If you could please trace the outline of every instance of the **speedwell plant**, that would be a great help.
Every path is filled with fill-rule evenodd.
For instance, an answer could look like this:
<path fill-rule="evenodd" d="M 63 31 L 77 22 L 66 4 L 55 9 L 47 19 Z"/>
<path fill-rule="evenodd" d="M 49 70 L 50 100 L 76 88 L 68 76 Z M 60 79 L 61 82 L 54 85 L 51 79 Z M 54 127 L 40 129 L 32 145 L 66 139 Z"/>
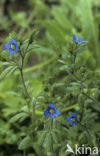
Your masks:
<path fill-rule="evenodd" d="M 37 32 L 34 31 L 31 35 L 29 39 L 24 39 L 20 40 L 15 33 L 10 34 L 10 36 L 7 41 L 4 45 L 4 51 L 1 53 L 5 61 L 3 63 L 4 69 L 0 76 L 1 81 L 9 72 L 9 76 L 10 75 L 15 72 L 15 77 L 20 72 L 20 77 L 23 87 L 21 96 L 25 99 L 25 103 L 22 107 L 18 112 L 11 115 L 10 123 L 13 133 L 20 133 L 17 139 L 12 144 L 17 144 L 18 150 L 22 152 L 23 154 L 28 156 L 29 153 L 34 154 L 34 156 L 60 156 L 69 155 L 66 152 L 66 145 L 69 144 L 72 148 L 76 144 L 80 145 L 91 146 L 91 147 L 95 146 L 99 147 L 99 141 L 98 141 L 100 130 L 99 132 L 99 127 L 95 129 L 95 125 L 93 125 L 98 118 L 98 112 L 96 112 L 100 110 L 100 103 L 98 97 L 96 93 L 99 92 L 99 82 L 98 80 L 99 74 L 89 70 L 84 64 L 79 63 L 78 59 L 80 54 L 82 55 L 82 53 L 87 44 L 89 44 L 87 40 L 82 40 L 82 37 L 78 37 L 74 34 L 69 44 L 64 52 L 65 56 L 60 49 L 60 55 L 56 54 L 54 62 L 54 66 L 57 65 L 57 72 L 55 73 L 52 65 L 47 72 L 47 68 L 44 69 L 44 73 L 39 75 L 42 80 L 42 89 L 37 96 L 33 96 L 32 91 L 33 86 L 29 87 L 30 84 L 27 81 L 28 76 L 24 76 L 25 72 L 24 68 L 32 50 L 36 48 L 42 48 L 35 44 L 35 39 Z M 94 112 L 91 111 L 91 106 L 94 110 Z M 19 82 L 18 80 L 17 84 L 20 85 Z M 15 132 L 15 126 L 17 130 Z M 35 75 L 35 72 L 32 73 Z"/>

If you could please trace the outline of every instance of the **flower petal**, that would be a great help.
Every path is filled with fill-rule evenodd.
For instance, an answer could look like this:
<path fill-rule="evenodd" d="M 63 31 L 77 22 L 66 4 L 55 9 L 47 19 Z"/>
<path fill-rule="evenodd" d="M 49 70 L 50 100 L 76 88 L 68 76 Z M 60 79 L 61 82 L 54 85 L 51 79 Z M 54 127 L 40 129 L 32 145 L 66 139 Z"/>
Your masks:
<path fill-rule="evenodd" d="M 10 40 L 10 45 L 14 45 L 15 46 L 15 50 L 14 48 L 13 50 L 15 54 L 18 50 L 18 43 L 13 39 Z"/>
<path fill-rule="evenodd" d="M 57 107 L 53 104 L 49 104 L 48 107 L 51 109 L 55 109 Z"/>
<path fill-rule="evenodd" d="M 55 117 L 55 113 L 51 113 L 49 116 L 51 120 L 52 118 L 52 121 Z"/>
<path fill-rule="evenodd" d="M 76 113 L 72 113 L 71 117 L 76 118 L 77 118 L 77 117 Z"/>
<path fill-rule="evenodd" d="M 85 41 L 81 41 L 81 43 L 85 43 L 89 41 L 83 40 Z"/>
<path fill-rule="evenodd" d="M 76 42 L 77 42 L 77 36 L 73 34 L 73 41 Z"/>
<path fill-rule="evenodd" d="M 44 116 L 47 117 L 48 117 L 49 113 L 47 109 L 44 111 Z"/>
<path fill-rule="evenodd" d="M 10 49 L 9 54 L 10 55 L 12 55 L 14 52 L 15 51 Z"/>
<path fill-rule="evenodd" d="M 65 119 L 69 122 L 70 122 L 71 118 L 71 116 L 69 116 Z"/>
<path fill-rule="evenodd" d="M 78 39 L 78 43 L 81 43 L 82 41 L 82 37 L 79 37 Z"/>
<path fill-rule="evenodd" d="M 77 117 L 74 122 L 74 125 L 78 124 L 77 123 Z"/>
<path fill-rule="evenodd" d="M 68 68 L 72 68 L 72 66 L 68 66 Z"/>
<path fill-rule="evenodd" d="M 73 126 L 74 124 L 75 123 L 71 120 L 69 123 L 70 126 Z"/>
<path fill-rule="evenodd" d="M 57 117 L 58 116 L 60 115 L 60 112 L 57 108 L 55 113 Z"/>
<path fill-rule="evenodd" d="M 13 39 L 11 39 L 10 42 L 10 44 L 16 44 L 17 42 Z"/>
<path fill-rule="evenodd" d="M 11 50 L 11 46 L 10 43 L 6 43 L 4 46 L 4 49 L 7 50 Z"/>

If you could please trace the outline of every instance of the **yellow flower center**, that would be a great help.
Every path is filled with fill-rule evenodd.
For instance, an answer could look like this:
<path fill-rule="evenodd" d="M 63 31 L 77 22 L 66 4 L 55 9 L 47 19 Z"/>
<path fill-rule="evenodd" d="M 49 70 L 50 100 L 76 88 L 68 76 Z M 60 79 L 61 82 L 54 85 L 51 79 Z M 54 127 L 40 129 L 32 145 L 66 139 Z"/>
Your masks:
<path fill-rule="evenodd" d="M 15 45 L 13 44 L 11 44 L 11 49 L 14 50 L 15 49 Z"/>
<path fill-rule="evenodd" d="M 50 113 L 54 113 L 54 109 L 50 109 L 49 111 Z"/>
<path fill-rule="evenodd" d="M 70 119 L 74 122 L 77 120 L 74 118 Z"/>

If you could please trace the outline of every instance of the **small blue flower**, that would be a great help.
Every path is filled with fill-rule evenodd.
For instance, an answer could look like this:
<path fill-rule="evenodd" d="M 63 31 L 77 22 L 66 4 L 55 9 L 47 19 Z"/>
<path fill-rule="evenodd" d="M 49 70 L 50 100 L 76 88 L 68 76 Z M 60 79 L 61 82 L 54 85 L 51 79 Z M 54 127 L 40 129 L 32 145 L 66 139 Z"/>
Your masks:
<path fill-rule="evenodd" d="M 72 66 L 68 66 L 68 68 L 72 68 Z"/>
<path fill-rule="evenodd" d="M 67 117 L 66 120 L 69 122 L 70 126 L 76 125 L 77 123 L 77 115 L 74 113 L 72 113 L 72 115 Z"/>
<path fill-rule="evenodd" d="M 76 43 L 86 43 L 87 41 L 86 40 L 82 41 L 82 37 L 77 38 L 77 36 L 75 35 L 73 35 L 73 41 Z"/>
<path fill-rule="evenodd" d="M 60 115 L 60 111 L 58 110 L 54 104 L 49 104 L 45 111 L 44 112 L 44 116 L 47 117 L 51 117 L 49 118 L 53 120 L 55 117 L 55 116 L 59 116 Z"/>
<path fill-rule="evenodd" d="M 12 55 L 12 54 L 17 52 L 18 50 L 18 43 L 13 39 L 12 38 L 8 44 L 7 42 L 4 46 L 4 49 L 9 51 L 9 54 Z"/>

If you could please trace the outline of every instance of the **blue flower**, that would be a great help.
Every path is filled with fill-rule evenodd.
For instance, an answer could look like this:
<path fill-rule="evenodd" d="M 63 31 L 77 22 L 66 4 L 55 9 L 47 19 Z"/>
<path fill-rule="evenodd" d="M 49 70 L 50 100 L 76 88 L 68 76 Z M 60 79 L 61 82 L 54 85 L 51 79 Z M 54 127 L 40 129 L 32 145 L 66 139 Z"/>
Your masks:
<path fill-rule="evenodd" d="M 69 122 L 70 126 L 76 125 L 77 123 L 77 115 L 74 113 L 72 113 L 72 115 L 67 117 L 66 120 Z"/>
<path fill-rule="evenodd" d="M 59 116 L 60 115 L 60 111 L 58 110 L 54 104 L 49 104 L 45 111 L 44 112 L 44 116 L 47 117 L 51 117 L 49 118 L 53 120 L 55 117 L 55 116 Z"/>
<path fill-rule="evenodd" d="M 8 44 L 7 42 L 4 46 L 4 49 L 9 51 L 9 54 L 12 55 L 12 54 L 17 52 L 18 50 L 18 43 L 13 39 L 12 38 Z"/>
<path fill-rule="evenodd" d="M 68 68 L 72 68 L 72 66 L 68 66 Z"/>
<path fill-rule="evenodd" d="M 82 41 L 82 37 L 77 38 L 77 36 L 75 35 L 73 35 L 73 41 L 76 43 L 86 43 L 87 41 L 86 40 Z"/>

